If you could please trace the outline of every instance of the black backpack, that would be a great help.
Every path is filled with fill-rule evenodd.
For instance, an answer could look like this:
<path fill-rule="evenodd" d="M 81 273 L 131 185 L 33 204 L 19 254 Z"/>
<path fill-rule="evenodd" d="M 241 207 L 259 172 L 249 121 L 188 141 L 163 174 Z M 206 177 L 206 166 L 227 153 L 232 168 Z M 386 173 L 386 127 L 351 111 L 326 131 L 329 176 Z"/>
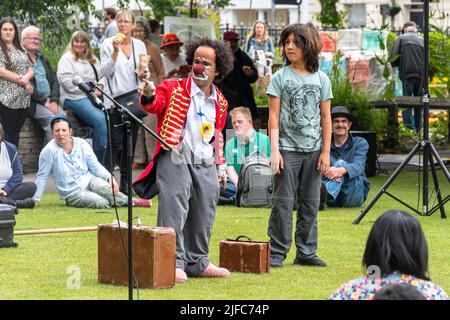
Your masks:
<path fill-rule="evenodd" d="M 236 199 L 236 205 L 239 207 L 266 207 L 268 208 L 272 206 L 272 198 L 274 187 L 274 177 L 272 169 L 270 167 L 269 160 L 266 156 L 258 154 L 255 152 L 246 157 L 246 158 L 240 169 L 238 184 Z"/>

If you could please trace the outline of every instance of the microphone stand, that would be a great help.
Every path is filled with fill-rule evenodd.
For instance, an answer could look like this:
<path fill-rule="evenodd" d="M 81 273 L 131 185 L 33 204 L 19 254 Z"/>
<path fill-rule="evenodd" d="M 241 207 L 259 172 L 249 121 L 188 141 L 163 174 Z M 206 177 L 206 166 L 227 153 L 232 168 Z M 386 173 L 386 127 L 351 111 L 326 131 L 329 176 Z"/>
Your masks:
<path fill-rule="evenodd" d="M 126 108 L 119 103 L 95 84 L 91 83 L 90 85 L 94 88 L 98 90 L 113 103 L 114 107 L 122 114 L 123 124 L 126 128 L 127 140 L 126 139 L 127 147 L 126 155 L 127 159 L 128 187 L 128 260 L 128 282 L 129 300 L 133 300 L 133 290 L 134 284 L 132 258 L 132 222 L 133 218 L 132 189 L 132 170 L 133 148 L 132 122 L 140 126 L 171 151 L 175 151 L 176 152 L 174 148 L 166 143 L 159 135 L 145 125 L 142 120 L 137 117 Z M 108 112 L 106 107 L 101 104 L 100 106 L 105 109 L 106 114 Z"/>

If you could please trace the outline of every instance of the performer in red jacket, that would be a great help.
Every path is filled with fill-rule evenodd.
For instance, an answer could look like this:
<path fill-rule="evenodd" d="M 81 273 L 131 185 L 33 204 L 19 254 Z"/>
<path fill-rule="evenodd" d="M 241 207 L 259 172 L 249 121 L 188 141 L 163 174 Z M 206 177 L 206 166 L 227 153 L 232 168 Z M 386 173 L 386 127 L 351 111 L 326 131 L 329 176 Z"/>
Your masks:
<path fill-rule="evenodd" d="M 133 184 L 134 189 L 142 198 L 151 198 L 158 193 L 158 226 L 171 227 L 175 229 L 177 236 L 176 265 L 176 281 L 182 283 L 187 280 L 187 276 L 214 277 L 226 278 L 231 274 L 227 269 L 217 267 L 209 262 L 208 251 L 219 193 L 218 177 L 221 184 L 226 185 L 225 160 L 223 150 L 224 142 L 221 132 L 225 125 L 228 103 L 222 94 L 212 82 L 225 78 L 233 66 L 233 56 L 231 50 L 224 43 L 208 39 L 195 39 L 187 47 L 186 61 L 192 68 L 190 76 L 184 79 L 167 79 L 155 88 L 152 82 L 145 81 L 141 87 L 141 105 L 146 111 L 157 115 L 157 132 L 167 144 L 174 147 L 178 152 L 171 152 L 163 145 L 157 143 L 153 160 Z"/>

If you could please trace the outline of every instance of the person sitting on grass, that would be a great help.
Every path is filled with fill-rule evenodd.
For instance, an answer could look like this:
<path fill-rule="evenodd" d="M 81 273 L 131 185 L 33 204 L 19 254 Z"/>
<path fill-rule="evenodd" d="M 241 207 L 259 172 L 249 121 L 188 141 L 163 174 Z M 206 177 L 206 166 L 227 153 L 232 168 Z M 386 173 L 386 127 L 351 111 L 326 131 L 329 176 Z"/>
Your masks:
<path fill-rule="evenodd" d="M 253 126 L 251 110 L 246 107 L 237 107 L 229 112 L 233 126 L 235 135 L 227 143 L 225 147 L 225 151 L 227 166 L 226 171 L 228 176 L 228 180 L 225 188 L 220 188 L 220 199 L 219 204 L 223 204 L 234 203 L 236 196 L 236 192 L 238 184 L 240 169 L 242 165 L 250 154 L 256 153 L 258 155 L 263 155 L 270 158 L 270 144 L 269 137 L 266 135 L 256 131 Z"/>
<path fill-rule="evenodd" d="M 36 205 L 32 197 L 36 189 L 36 186 L 34 182 L 23 182 L 23 170 L 21 161 L 15 145 L 3 139 L 4 135 L 3 127 L 0 122 L 0 204 L 6 204 L 15 206 L 18 208 L 32 208 Z"/>
<path fill-rule="evenodd" d="M 124 206 L 128 204 L 128 200 L 127 196 L 119 192 L 119 185 L 109 171 L 100 164 L 91 147 L 88 142 L 80 138 L 72 137 L 72 125 L 68 118 L 64 116 L 57 116 L 51 122 L 51 127 L 54 137 L 44 148 L 41 152 L 39 159 L 39 168 L 36 181 L 37 189 L 33 197 L 36 202 L 40 201 L 46 185 L 49 175 L 52 175 L 55 184 L 61 199 L 65 200 L 67 205 L 72 207 L 101 208 L 109 208 L 115 206 Z M 152 206 L 151 200 L 141 199 L 133 199 L 133 206 L 148 207 Z"/>
<path fill-rule="evenodd" d="M 369 147 L 368 143 L 364 138 L 354 136 L 349 132 L 354 118 L 345 106 L 336 106 L 331 109 L 332 125 L 332 137 L 330 155 L 331 166 L 322 178 L 322 181 L 326 188 L 327 194 L 327 201 L 330 206 L 337 207 L 358 207 L 362 205 L 367 198 L 370 188 L 370 184 L 365 174 L 365 165 L 366 157 Z"/>
<path fill-rule="evenodd" d="M 397 210 L 391 210 L 384 213 L 375 221 L 368 237 L 363 258 L 363 268 L 372 274 L 351 281 L 343 285 L 331 295 L 330 300 L 368 300 L 373 299 L 376 293 L 388 285 L 400 283 L 408 283 L 421 293 L 428 300 L 449 300 L 447 294 L 438 286 L 430 281 L 428 274 L 428 250 L 426 240 L 419 221 L 409 213 Z"/>

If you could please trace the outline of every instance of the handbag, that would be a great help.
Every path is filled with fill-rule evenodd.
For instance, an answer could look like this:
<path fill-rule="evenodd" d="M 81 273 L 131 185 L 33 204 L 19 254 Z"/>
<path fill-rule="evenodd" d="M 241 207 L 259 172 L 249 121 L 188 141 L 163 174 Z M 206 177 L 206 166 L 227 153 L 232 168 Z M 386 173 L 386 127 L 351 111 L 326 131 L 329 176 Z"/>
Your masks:
<path fill-rule="evenodd" d="M 146 117 L 147 113 L 141 106 L 139 101 L 140 99 L 140 95 L 137 89 L 134 89 L 128 92 L 115 96 L 112 92 L 109 80 L 108 78 L 107 80 L 110 91 L 117 103 L 121 104 L 122 106 L 126 108 L 135 116 L 140 119 Z M 134 48 L 134 42 L 132 42 L 132 53 L 134 62 L 134 66 L 136 70 L 136 62 Z M 138 81 L 137 76 L 135 73 L 136 83 L 138 87 Z"/>

